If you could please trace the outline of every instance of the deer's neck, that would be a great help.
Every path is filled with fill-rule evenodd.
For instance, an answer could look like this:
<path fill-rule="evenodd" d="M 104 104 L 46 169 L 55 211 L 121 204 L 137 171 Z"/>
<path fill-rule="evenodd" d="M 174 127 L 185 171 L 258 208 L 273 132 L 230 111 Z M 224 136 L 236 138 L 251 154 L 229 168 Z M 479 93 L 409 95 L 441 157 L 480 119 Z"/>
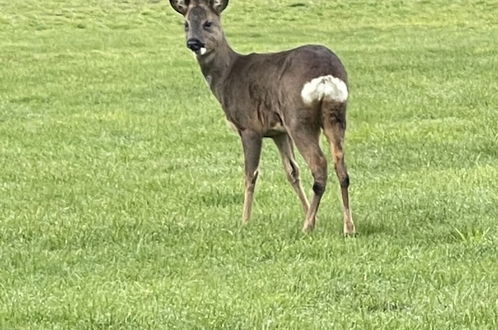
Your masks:
<path fill-rule="evenodd" d="M 228 43 L 225 37 L 223 36 L 222 40 L 212 54 L 208 54 L 206 58 L 202 57 L 198 59 L 202 72 L 212 91 L 216 98 L 221 102 L 222 94 L 222 87 L 224 79 L 226 78 L 231 69 L 233 64 L 240 55 L 233 50 Z"/>

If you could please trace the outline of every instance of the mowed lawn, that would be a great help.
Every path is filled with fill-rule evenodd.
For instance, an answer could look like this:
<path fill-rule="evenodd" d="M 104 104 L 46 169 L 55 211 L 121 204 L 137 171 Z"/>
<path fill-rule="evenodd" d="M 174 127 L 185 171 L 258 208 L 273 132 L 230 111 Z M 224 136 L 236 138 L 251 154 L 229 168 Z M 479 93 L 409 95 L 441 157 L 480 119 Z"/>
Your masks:
<path fill-rule="evenodd" d="M 329 162 L 329 181 L 315 232 L 307 235 L 300 232 L 304 218 L 298 200 L 285 178 L 276 147 L 269 141 L 265 144 L 252 221 L 246 228 L 240 225 L 243 196 L 243 161 L 239 137 L 227 128 L 220 107 L 207 88 L 194 59 L 185 46 L 182 17 L 170 8 L 168 1 L 1 0 L 0 7 L 0 329 L 480 329 L 498 329 L 498 2 L 494 0 L 459 1 L 231 0 L 223 20 L 228 40 L 241 53 L 282 50 L 306 43 L 326 44 L 341 57 L 350 74 L 350 94 L 346 154 L 351 180 L 352 207 L 359 235 L 352 239 L 344 239 L 338 184 Z M 298 158 L 306 191 L 311 193 L 311 178 L 303 160 Z"/>

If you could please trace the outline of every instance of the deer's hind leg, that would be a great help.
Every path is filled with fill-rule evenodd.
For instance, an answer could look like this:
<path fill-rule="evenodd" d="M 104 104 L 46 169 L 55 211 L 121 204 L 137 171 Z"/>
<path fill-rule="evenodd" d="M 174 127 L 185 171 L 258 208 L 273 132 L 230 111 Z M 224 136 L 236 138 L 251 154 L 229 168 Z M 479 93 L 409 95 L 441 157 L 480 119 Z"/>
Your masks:
<path fill-rule="evenodd" d="M 313 229 L 315 225 L 316 217 L 321 199 L 325 191 L 327 178 L 327 161 L 319 145 L 320 127 L 319 123 L 310 122 L 310 121 L 303 118 L 301 122 L 296 121 L 288 127 L 288 131 L 297 148 L 304 158 L 312 173 L 314 179 L 313 190 L 313 195 L 305 220 L 303 227 L 303 231 L 309 231 Z"/>
<path fill-rule="evenodd" d="M 324 132 L 329 142 L 334 161 L 336 174 L 338 178 L 341 189 L 342 200 L 343 204 L 344 226 L 343 230 L 345 235 L 351 235 L 355 234 L 355 226 L 352 217 L 348 190 L 350 181 L 344 158 L 344 141 L 346 126 L 346 103 L 324 103 L 323 108 L 323 126 Z"/>
<path fill-rule="evenodd" d="M 287 176 L 289 182 L 298 196 L 301 202 L 305 214 L 307 214 L 309 207 L 309 203 L 301 185 L 300 180 L 300 173 L 299 168 L 296 162 L 294 153 L 292 140 L 290 138 L 288 134 L 282 134 L 277 136 L 273 137 L 273 139 L 279 150 L 282 160 L 283 166 Z"/>

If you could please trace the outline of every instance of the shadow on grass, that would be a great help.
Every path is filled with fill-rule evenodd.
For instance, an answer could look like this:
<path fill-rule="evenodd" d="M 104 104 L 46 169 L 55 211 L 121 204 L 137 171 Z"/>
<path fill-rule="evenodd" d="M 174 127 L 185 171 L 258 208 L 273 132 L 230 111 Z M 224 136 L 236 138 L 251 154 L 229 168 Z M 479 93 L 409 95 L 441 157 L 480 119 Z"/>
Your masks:
<path fill-rule="evenodd" d="M 377 222 L 372 222 L 367 220 L 369 219 L 366 219 L 362 221 L 358 221 L 355 223 L 357 232 L 359 236 L 373 236 L 381 234 L 389 235 L 392 234 L 393 230 L 392 229 L 388 229 L 384 224 Z"/>

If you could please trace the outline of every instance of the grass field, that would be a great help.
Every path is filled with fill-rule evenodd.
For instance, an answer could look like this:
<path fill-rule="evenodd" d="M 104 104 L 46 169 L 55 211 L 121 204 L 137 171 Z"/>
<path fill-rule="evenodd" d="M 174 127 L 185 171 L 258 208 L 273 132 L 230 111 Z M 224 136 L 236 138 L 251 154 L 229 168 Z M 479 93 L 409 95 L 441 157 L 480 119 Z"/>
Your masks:
<path fill-rule="evenodd" d="M 331 172 L 316 231 L 308 236 L 300 232 L 303 220 L 300 205 L 284 175 L 275 145 L 266 142 L 251 224 L 243 228 L 240 224 L 243 195 L 243 162 L 239 138 L 226 127 L 222 111 L 204 83 L 196 62 L 184 45 L 183 22 L 166 1 L 0 0 L 0 329 L 498 329 L 498 25 L 496 0 L 373 1 L 232 0 L 223 20 L 228 39 L 238 52 L 275 51 L 307 43 L 322 43 L 335 50 L 348 68 L 351 87 L 347 141 L 347 161 L 351 177 L 352 206 L 359 236 L 353 239 L 342 238 L 342 218 L 337 181 Z M 299 157 L 306 191 L 311 192 L 311 177 Z"/>

